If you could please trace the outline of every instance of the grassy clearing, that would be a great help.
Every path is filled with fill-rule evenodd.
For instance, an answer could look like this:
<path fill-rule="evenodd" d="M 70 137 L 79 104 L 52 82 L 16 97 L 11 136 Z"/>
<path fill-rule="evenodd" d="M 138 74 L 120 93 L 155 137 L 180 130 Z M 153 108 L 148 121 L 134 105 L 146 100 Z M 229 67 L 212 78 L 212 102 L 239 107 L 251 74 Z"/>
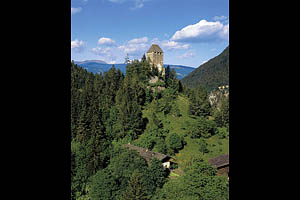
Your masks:
<path fill-rule="evenodd" d="M 192 126 L 197 121 L 197 117 L 192 117 L 188 115 L 188 111 L 189 101 L 185 96 L 179 95 L 176 100 L 176 104 L 178 107 L 182 116 L 178 117 L 171 114 L 164 116 L 163 112 L 156 113 L 157 115 L 162 121 L 165 129 L 167 129 L 172 133 L 176 133 L 183 136 L 187 144 L 185 145 L 184 149 L 180 150 L 175 156 L 173 156 L 177 163 L 178 163 L 179 169 L 182 169 L 189 165 L 192 160 L 196 158 L 203 158 L 204 160 L 221 155 L 229 153 L 229 138 L 221 139 L 216 135 L 205 140 L 208 144 L 208 148 L 209 152 L 204 154 L 204 155 L 200 152 L 198 143 L 197 143 L 199 139 L 192 139 L 188 134 L 188 127 Z M 143 111 L 143 117 L 147 117 L 151 121 L 151 115 L 154 109 L 154 104 L 148 104 Z"/>

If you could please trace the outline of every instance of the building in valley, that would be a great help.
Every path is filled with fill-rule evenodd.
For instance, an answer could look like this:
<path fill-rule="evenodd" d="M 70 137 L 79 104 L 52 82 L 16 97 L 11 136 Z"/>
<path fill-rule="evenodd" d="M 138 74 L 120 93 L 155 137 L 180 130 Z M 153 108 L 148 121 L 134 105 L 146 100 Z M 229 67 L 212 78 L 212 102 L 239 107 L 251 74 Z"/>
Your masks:
<path fill-rule="evenodd" d="M 227 155 L 223 155 L 213 158 L 209 159 L 208 162 L 212 165 L 216 167 L 218 171 L 218 175 L 224 175 L 228 177 L 229 177 L 229 154 L 225 154 Z"/>
<path fill-rule="evenodd" d="M 150 164 L 152 159 L 155 158 L 156 158 L 161 161 L 164 167 L 166 168 L 170 168 L 171 163 L 170 158 L 171 160 L 171 157 L 167 155 L 161 153 L 149 151 L 149 150 L 144 148 L 132 145 L 130 143 L 123 145 L 129 149 L 134 150 L 138 152 L 140 156 L 144 158 L 148 164 L 148 165 Z"/>

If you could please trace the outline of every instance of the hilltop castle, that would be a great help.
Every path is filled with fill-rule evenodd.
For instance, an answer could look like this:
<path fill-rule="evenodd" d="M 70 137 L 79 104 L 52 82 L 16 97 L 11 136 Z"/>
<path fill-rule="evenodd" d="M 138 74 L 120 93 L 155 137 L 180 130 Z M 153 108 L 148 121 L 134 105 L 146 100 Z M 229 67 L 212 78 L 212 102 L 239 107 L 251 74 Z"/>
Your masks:
<path fill-rule="evenodd" d="M 163 75 L 165 74 L 165 70 L 163 66 L 163 52 L 161 48 L 157 45 L 153 43 L 147 52 L 146 60 L 148 60 L 151 66 L 153 65 L 157 67 L 159 72 L 162 72 L 162 76 Z"/>

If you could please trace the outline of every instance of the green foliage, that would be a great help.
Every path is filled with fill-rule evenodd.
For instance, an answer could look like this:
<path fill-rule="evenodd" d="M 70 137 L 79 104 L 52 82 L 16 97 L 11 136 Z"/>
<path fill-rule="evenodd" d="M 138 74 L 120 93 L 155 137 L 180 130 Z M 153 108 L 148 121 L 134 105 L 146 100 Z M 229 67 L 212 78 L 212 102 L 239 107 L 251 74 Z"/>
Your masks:
<path fill-rule="evenodd" d="M 225 98 L 224 98 L 222 102 L 221 103 L 220 109 L 215 111 L 214 117 L 216 122 L 219 127 L 228 127 L 229 125 L 229 100 Z"/>
<path fill-rule="evenodd" d="M 204 153 L 208 153 L 208 147 L 207 149 L 208 144 L 206 142 L 203 138 L 200 138 L 199 143 L 199 148 L 200 152 L 202 152 L 204 156 Z"/>
<path fill-rule="evenodd" d="M 156 199 L 169 199 L 180 200 L 180 199 L 189 200 L 187 199 L 196 200 L 200 199 L 207 200 L 224 200 L 229 199 L 229 191 L 228 182 L 225 177 L 216 176 L 217 170 L 207 163 L 198 160 L 193 163 L 186 171 L 184 175 L 177 178 L 165 184 L 162 190 L 160 195 L 157 195 Z"/>
<path fill-rule="evenodd" d="M 189 169 L 172 180 L 166 179 L 167 174 L 160 161 L 154 159 L 149 166 L 143 158 L 139 156 L 137 152 L 122 148 L 122 144 L 130 142 L 156 152 L 173 155 L 179 165 L 171 167 L 180 169 L 193 164 L 195 159 L 185 166 L 181 162 L 187 158 L 179 156 L 188 154 L 193 158 L 200 154 L 202 145 L 197 143 L 199 139 L 193 138 L 208 138 L 203 145 L 207 147 L 208 153 L 201 157 L 205 158 L 226 152 L 228 145 L 228 138 L 221 139 L 228 134 L 229 107 L 226 101 L 216 110 L 211 118 L 211 108 L 207 107 L 207 92 L 202 88 L 194 91 L 184 87 L 176 78 L 175 70 L 166 70 L 166 76 L 162 78 L 161 73 L 157 74 L 160 80 L 157 85 L 166 87 L 163 91 L 152 90 L 148 80 L 156 74 L 151 69 L 148 61 L 144 59 L 140 62 L 136 61 L 127 65 L 126 76 L 124 76 L 120 70 L 116 70 L 114 66 L 107 72 L 103 74 L 92 74 L 71 62 L 71 199 L 134 199 L 138 198 L 153 199 L 199 199 L 199 195 L 202 199 L 218 199 L 227 192 L 219 189 L 224 186 L 222 179 L 210 180 L 215 175 L 209 175 L 208 181 L 204 178 L 198 177 L 191 177 L 186 180 Z M 203 182 L 201 191 L 206 191 L 207 196 L 198 191 L 193 192 L 192 188 L 187 194 L 188 187 L 194 188 L 190 184 L 194 178 L 196 183 Z M 192 115 L 188 115 L 189 103 L 191 105 Z M 196 151 L 190 151 L 191 147 Z M 219 127 L 217 132 L 216 123 Z"/>
<path fill-rule="evenodd" d="M 143 183 L 142 180 L 142 174 L 137 168 L 132 174 L 128 183 L 128 185 L 126 189 L 122 195 L 119 199 L 122 200 L 147 200 L 149 199 L 147 194 L 146 192 L 146 188 Z"/>
<path fill-rule="evenodd" d="M 146 171 L 144 178 L 145 178 L 145 182 L 147 187 L 148 194 L 150 195 L 155 193 L 156 189 L 161 188 L 162 188 L 166 181 L 167 173 L 167 172 L 164 168 L 161 162 L 155 158 L 153 158 L 150 165 Z"/>
<path fill-rule="evenodd" d="M 113 176 L 111 171 L 108 169 L 102 169 L 104 170 L 99 170 L 92 178 L 91 189 L 90 194 L 91 200 L 114 200 L 118 194 L 118 192 L 119 188 L 118 183 L 114 176 Z"/>
<path fill-rule="evenodd" d="M 177 151 L 183 148 L 183 141 L 184 141 L 183 137 L 182 137 L 175 133 L 171 133 L 167 138 L 168 147 L 175 152 L 179 152 Z"/>
<path fill-rule="evenodd" d="M 192 90 L 191 99 L 190 97 L 191 102 L 189 107 L 189 111 L 191 115 L 207 117 L 209 114 L 210 116 L 211 108 L 208 98 L 208 94 L 205 88 L 201 85 L 200 86 L 197 90 Z"/>
<path fill-rule="evenodd" d="M 162 138 L 158 139 L 156 139 L 155 144 L 155 148 L 154 146 L 153 151 L 165 154 L 167 154 L 167 146 L 165 140 Z"/>
<path fill-rule="evenodd" d="M 73 150 L 73 158 L 75 162 L 73 164 L 75 165 L 75 169 L 73 170 L 73 174 L 72 178 L 71 187 L 72 194 L 71 196 L 75 197 L 75 199 L 79 197 L 80 196 L 85 194 L 85 188 L 87 184 L 89 176 L 89 174 L 87 168 L 87 161 L 88 161 L 85 147 L 81 145 L 76 145 Z M 73 147 L 75 145 L 74 143 Z"/>
<path fill-rule="evenodd" d="M 201 117 L 200 117 L 195 125 L 196 126 L 191 127 L 191 131 L 190 132 L 191 138 L 199 138 L 201 137 L 208 138 L 215 134 L 217 129 L 216 124 L 214 121 L 206 119 L 207 118 Z"/>
<path fill-rule="evenodd" d="M 218 87 L 218 86 L 227 85 L 229 84 L 229 45 L 222 53 L 214 58 L 203 64 L 186 76 L 181 80 L 183 84 L 191 88 L 196 88 L 200 85 L 203 85 L 209 91 L 210 91 Z"/>
<path fill-rule="evenodd" d="M 114 154 L 111 159 L 109 164 L 108 167 L 112 172 L 113 176 L 118 180 L 118 184 L 120 185 L 120 190 L 125 190 L 126 187 L 131 175 L 135 169 L 143 169 L 147 167 L 147 163 L 146 162 L 143 158 L 139 156 L 137 152 L 125 149 L 122 149 L 115 151 Z"/>
<path fill-rule="evenodd" d="M 224 127 L 220 128 L 218 126 L 217 130 L 218 136 L 222 139 L 227 138 L 229 136 L 229 132 L 228 132 L 227 128 Z"/>

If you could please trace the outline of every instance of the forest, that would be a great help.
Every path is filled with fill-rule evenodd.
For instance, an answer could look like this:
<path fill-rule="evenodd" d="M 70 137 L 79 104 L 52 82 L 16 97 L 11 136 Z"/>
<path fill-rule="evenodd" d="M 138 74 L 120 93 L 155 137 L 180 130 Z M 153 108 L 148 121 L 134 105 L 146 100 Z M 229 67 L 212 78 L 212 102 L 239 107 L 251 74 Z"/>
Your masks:
<path fill-rule="evenodd" d="M 182 83 L 187 86 L 189 87 L 196 88 L 200 85 L 204 86 L 209 91 L 211 91 L 215 89 L 220 86 L 228 85 L 229 83 L 229 46 L 227 46 L 223 51 L 222 53 L 215 57 L 211 59 L 197 68 L 182 79 Z"/>
<path fill-rule="evenodd" d="M 221 200 L 229 199 L 229 182 L 227 177 L 217 175 L 217 169 L 206 161 L 210 158 L 229 152 L 229 98 L 223 97 L 218 105 L 210 105 L 208 98 L 208 91 L 204 85 L 194 88 L 189 88 L 181 84 L 181 81 L 176 78 L 176 72 L 167 67 L 164 76 L 143 57 L 141 61 L 137 60 L 127 65 L 125 75 L 113 66 L 108 72 L 94 74 L 71 62 L 71 199 L 112 200 L 160 200 L 164 199 L 185 200 Z M 153 159 L 149 165 L 136 151 L 124 148 L 124 144 L 128 143 L 171 156 L 175 163 L 170 169 L 165 169 L 159 160 Z"/>

